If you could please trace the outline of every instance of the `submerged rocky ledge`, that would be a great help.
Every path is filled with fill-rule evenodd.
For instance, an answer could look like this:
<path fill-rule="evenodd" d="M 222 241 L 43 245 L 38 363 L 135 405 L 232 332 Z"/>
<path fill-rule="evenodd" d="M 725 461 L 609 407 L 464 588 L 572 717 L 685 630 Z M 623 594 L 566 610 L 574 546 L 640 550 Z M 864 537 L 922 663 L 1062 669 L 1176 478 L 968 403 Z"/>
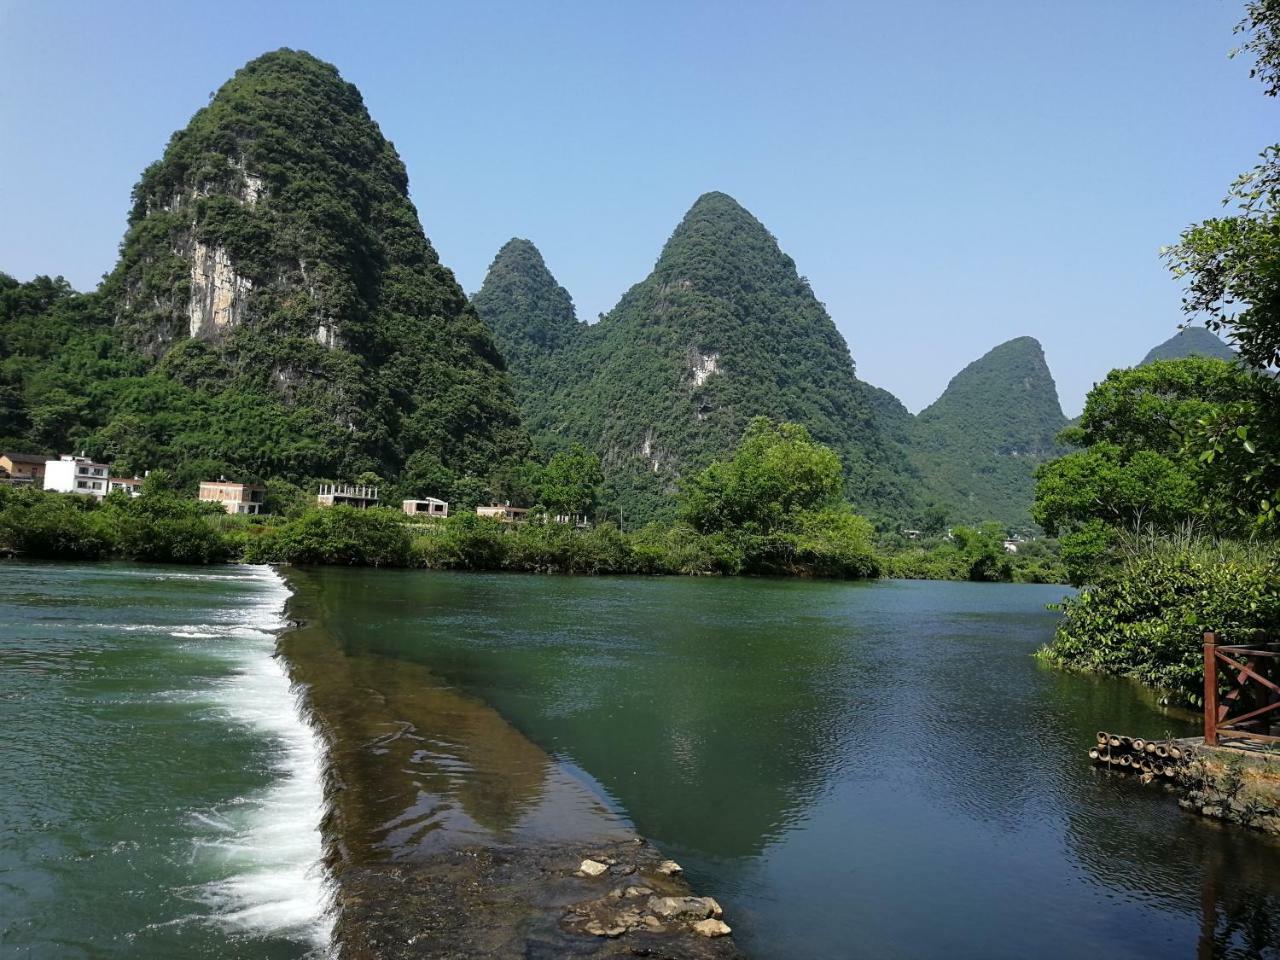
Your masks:
<path fill-rule="evenodd" d="M 740 957 L 715 899 L 695 896 L 680 875 L 665 873 L 661 854 L 639 838 L 602 847 L 552 845 L 491 847 L 475 845 L 445 852 L 410 863 L 338 869 L 338 920 L 335 936 L 342 956 L 354 960 L 396 960 L 425 957 L 454 958 L 509 957 L 539 958 L 640 956 L 673 960 Z M 583 870 L 584 863 L 598 864 L 604 870 L 593 877 Z"/>
<path fill-rule="evenodd" d="M 303 708 L 325 741 L 325 849 L 335 912 L 334 943 L 340 957 L 358 960 L 424 958 L 645 956 L 673 960 L 739 957 L 727 918 L 714 898 L 694 895 L 680 867 L 643 839 L 580 775 L 530 741 L 487 704 L 452 687 L 419 665 L 388 659 L 334 634 L 325 623 L 326 597 L 303 572 L 288 571 L 290 630 L 281 635 L 279 649 Z"/>

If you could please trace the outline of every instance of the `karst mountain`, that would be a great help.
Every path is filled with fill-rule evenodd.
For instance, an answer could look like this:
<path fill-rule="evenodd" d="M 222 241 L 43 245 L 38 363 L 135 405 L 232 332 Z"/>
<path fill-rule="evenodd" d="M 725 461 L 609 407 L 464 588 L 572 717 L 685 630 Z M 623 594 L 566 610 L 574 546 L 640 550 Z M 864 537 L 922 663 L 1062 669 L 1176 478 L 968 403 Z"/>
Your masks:
<path fill-rule="evenodd" d="M 49 427 L 49 397 L 26 389 L 24 417 L 8 428 L 50 448 L 76 444 L 135 469 L 176 462 L 260 477 L 352 477 L 366 470 L 392 476 L 408 471 L 428 482 L 488 472 L 494 463 L 522 454 L 526 441 L 500 353 L 454 277 L 438 260 L 410 200 L 405 166 L 369 114 L 357 89 L 332 66 L 302 52 L 281 49 L 245 64 L 178 133 L 136 184 L 119 262 L 95 296 L 91 313 L 117 356 L 116 370 L 92 369 L 95 403 Z"/>
<path fill-rule="evenodd" d="M 630 289 L 604 318 L 590 327 L 570 321 L 566 300 L 538 257 L 520 243 L 515 257 L 508 243 L 475 299 L 482 315 L 508 346 L 513 371 L 522 386 L 521 403 L 537 441 L 550 447 L 576 440 L 601 454 L 614 499 L 642 519 L 666 510 L 680 479 L 733 449 L 751 418 L 762 415 L 804 424 L 816 438 L 834 448 L 844 461 L 849 495 L 861 508 L 873 512 L 906 510 L 912 498 L 911 466 L 898 448 L 879 432 L 866 387 L 856 379 L 850 352 L 830 316 L 766 227 L 727 194 L 714 192 L 701 195 L 676 227 L 649 275 Z M 523 309 L 510 290 L 530 291 Z M 510 277 L 513 266 L 521 270 L 519 283 Z"/>

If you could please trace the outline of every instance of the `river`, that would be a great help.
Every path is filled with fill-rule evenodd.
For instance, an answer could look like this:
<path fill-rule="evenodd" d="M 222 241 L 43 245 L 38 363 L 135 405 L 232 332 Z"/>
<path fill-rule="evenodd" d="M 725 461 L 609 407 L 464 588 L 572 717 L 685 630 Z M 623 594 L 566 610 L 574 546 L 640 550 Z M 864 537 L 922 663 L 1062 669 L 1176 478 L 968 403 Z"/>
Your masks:
<path fill-rule="evenodd" d="M 171 568 L 0 566 L 0 600 L 8 627 L 0 641 L 0 947 L 22 956 L 216 956 L 219 939 L 235 937 L 235 957 L 305 956 L 327 935 L 319 873 L 317 745 L 293 704 L 281 667 L 307 687 L 307 711 L 326 732 L 329 759 L 344 779 L 331 801 L 344 855 L 359 864 L 404 863 L 464 843 L 549 843 L 636 828 L 684 866 L 696 890 L 718 897 L 745 953 L 760 958 L 1280 957 L 1280 844 L 1183 814 L 1166 791 L 1090 766 L 1083 754 L 1098 727 L 1151 736 L 1190 734 L 1194 726 L 1128 683 L 1045 669 L 1031 655 L 1051 634 L 1063 587 L 893 582 L 854 584 L 776 580 L 560 578 L 327 569 L 286 573 L 304 629 L 284 635 L 284 664 L 269 655 L 283 587 L 269 570 L 235 567 L 188 573 Z"/>

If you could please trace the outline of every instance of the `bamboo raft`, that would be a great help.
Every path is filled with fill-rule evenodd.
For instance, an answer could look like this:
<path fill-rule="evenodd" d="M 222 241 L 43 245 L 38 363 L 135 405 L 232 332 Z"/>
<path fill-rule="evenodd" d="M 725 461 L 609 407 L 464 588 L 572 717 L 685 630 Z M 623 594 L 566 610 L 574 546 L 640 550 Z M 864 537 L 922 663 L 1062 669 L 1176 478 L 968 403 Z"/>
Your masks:
<path fill-rule="evenodd" d="M 1090 759 L 1096 764 L 1131 772 L 1152 778 L 1161 777 L 1172 780 L 1177 778 L 1181 769 L 1191 760 L 1193 751 L 1186 744 L 1173 740 L 1148 740 L 1099 731 L 1096 736 L 1097 744 L 1088 751 Z"/>

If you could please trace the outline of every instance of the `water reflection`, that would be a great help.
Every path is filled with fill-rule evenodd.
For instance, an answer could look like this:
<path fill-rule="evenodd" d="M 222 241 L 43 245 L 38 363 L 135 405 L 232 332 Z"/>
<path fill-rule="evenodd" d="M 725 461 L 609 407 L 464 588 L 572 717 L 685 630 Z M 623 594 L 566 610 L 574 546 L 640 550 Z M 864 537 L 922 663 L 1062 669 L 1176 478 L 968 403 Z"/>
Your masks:
<path fill-rule="evenodd" d="M 330 645 L 299 656 L 356 754 L 348 765 L 370 784 L 345 800 L 381 841 L 410 848 L 430 842 L 430 828 L 525 830 L 533 812 L 573 801 L 549 800 L 558 773 L 582 767 L 636 823 L 685 865 L 696 884 L 722 898 L 748 951 L 759 957 L 1020 957 L 1033 950 L 1044 957 L 1275 956 L 1280 851 L 1189 817 L 1156 790 L 1090 768 L 1083 753 L 1099 727 L 1154 736 L 1191 732 L 1188 718 L 1161 711 L 1127 684 L 1046 670 L 1031 655 L 1052 633 L 1055 616 L 1043 609 L 1062 589 L 968 584 L 833 584 L 778 581 L 606 580 L 325 570 L 296 573 L 294 581 L 318 599 Z"/>
<path fill-rule="evenodd" d="M 765 585 L 781 594 L 774 609 L 744 608 L 738 591 L 718 591 L 721 583 L 705 583 L 697 605 L 674 610 L 662 592 L 646 597 L 654 583 L 628 580 L 621 596 L 616 581 L 543 579 L 532 592 L 517 578 L 374 574 L 307 571 L 293 577 L 324 596 L 327 629 L 361 671 L 384 657 L 391 673 L 422 662 L 454 686 L 477 691 L 533 740 L 589 771 L 627 811 L 644 811 L 640 828 L 672 845 L 722 859 L 754 856 L 801 817 L 839 767 L 858 767 L 864 760 L 842 747 L 863 737 L 864 720 L 881 708 L 885 697 L 875 677 L 893 667 L 863 654 L 808 603 L 808 592 L 792 592 L 788 583 Z M 862 709 L 849 710 L 847 701 L 855 688 Z M 366 677 L 357 682 L 378 689 L 382 682 Z"/>
<path fill-rule="evenodd" d="M 456 691 L 420 665 L 342 649 L 323 625 L 323 616 L 303 629 L 286 634 L 281 647 L 295 682 L 306 685 L 308 707 L 320 720 L 328 741 L 334 817 L 339 821 L 344 860 L 349 863 L 402 859 L 466 843 L 573 839 L 621 834 L 626 826 L 580 776 L 513 729 L 498 713 L 473 696 Z M 316 596 L 300 585 L 297 606 L 309 610 L 325 610 L 335 598 Z"/>

